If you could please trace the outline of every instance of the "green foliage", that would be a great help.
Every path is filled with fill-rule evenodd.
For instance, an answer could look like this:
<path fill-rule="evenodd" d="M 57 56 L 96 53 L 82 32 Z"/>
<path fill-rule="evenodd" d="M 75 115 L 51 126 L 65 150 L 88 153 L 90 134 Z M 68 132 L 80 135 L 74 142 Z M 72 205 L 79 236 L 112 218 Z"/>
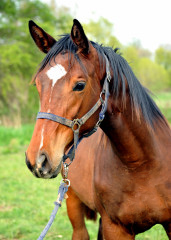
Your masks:
<path fill-rule="evenodd" d="M 156 50 L 155 59 L 156 62 L 161 65 L 167 70 L 171 70 L 171 45 L 170 47 L 164 46 L 166 47 L 161 47 Z"/>
<path fill-rule="evenodd" d="M 154 99 L 164 115 L 171 125 L 171 91 L 167 91 L 169 92 L 161 92 L 157 94 L 156 95 L 154 98 Z"/>
<path fill-rule="evenodd" d="M 150 52 L 148 50 L 142 49 L 140 45 L 136 44 L 133 44 L 123 49 L 125 50 L 124 51 L 123 56 L 125 57 L 132 68 L 137 77 L 143 85 L 153 91 L 159 91 L 168 89 L 170 86 L 170 78 L 169 73 L 165 67 L 161 64 L 155 61 L 151 60 L 150 56 L 151 56 Z"/>
<path fill-rule="evenodd" d="M 171 46 L 164 46 L 162 47 L 161 47 L 156 50 L 155 57 L 155 61 L 162 66 L 163 66 L 168 73 L 169 75 L 169 82 L 171 87 Z"/>
<path fill-rule="evenodd" d="M 106 19 L 102 17 L 100 17 L 98 21 L 89 20 L 91 21 L 87 24 L 83 24 L 84 29 L 89 39 L 95 42 L 101 43 L 104 45 L 114 47 L 120 47 L 121 45 L 118 40 L 113 34 L 113 24 L 111 23 Z"/>
<path fill-rule="evenodd" d="M 72 17 L 68 8 L 64 7 L 57 7 L 54 0 L 50 0 L 50 7 L 39 0 L 1 0 L 0 3 L 0 64 L 0 124 L 10 126 L 8 125 L 18 126 L 24 123 L 34 122 L 39 106 L 39 101 L 36 89 L 31 85 L 29 83 L 36 72 L 38 65 L 44 57 L 44 54 L 39 51 L 33 42 L 29 33 L 28 26 L 28 21 L 31 19 L 35 21 L 47 32 L 55 37 L 61 34 L 70 32 L 73 17 Z M 122 46 L 118 39 L 115 37 L 114 32 L 113 24 L 103 17 L 101 17 L 96 21 L 91 20 L 88 24 L 83 24 L 85 32 L 86 32 L 90 40 L 92 40 L 107 46 L 115 47 L 121 47 L 121 51 L 130 64 L 138 78 L 146 87 L 155 91 L 167 89 L 171 88 L 171 49 L 167 46 L 162 47 L 157 50 L 155 54 L 155 61 L 152 60 L 151 53 L 147 50 L 142 48 L 139 41 L 134 42 L 130 45 L 126 47 Z"/>
<path fill-rule="evenodd" d="M 38 95 L 33 87 L 28 85 L 39 64 L 45 56 L 36 47 L 29 33 L 28 26 L 28 20 L 33 19 L 51 34 L 55 35 L 60 34 L 67 30 L 67 26 L 71 18 L 68 12 L 61 9 L 59 15 L 60 19 L 55 17 L 52 10 L 45 4 L 38 0 L 14 0 L 4 0 L 0 2 L 0 37 L 1 35 L 0 45 L 0 120 L 1 124 L 6 125 L 19 125 L 22 123 L 32 121 L 38 109 L 39 105 Z"/>
<path fill-rule="evenodd" d="M 126 59 L 127 59 L 128 63 L 133 64 L 133 66 L 137 67 L 137 62 L 138 64 L 139 59 L 143 58 L 147 58 L 150 59 L 151 57 L 151 53 L 147 50 L 142 48 L 140 43 L 136 41 L 137 42 L 134 42 L 128 46 L 127 47 L 123 47 L 123 54 Z"/>
<path fill-rule="evenodd" d="M 137 71 L 139 80 L 140 80 L 143 85 L 154 91 L 161 89 L 167 89 L 169 86 L 169 76 L 166 70 L 160 65 L 154 62 L 147 58 L 141 58 L 138 62 Z"/>
<path fill-rule="evenodd" d="M 47 21 L 53 17 L 53 22 L 55 18 L 47 10 L 47 6 L 38 1 L 26 1 L 14 0 L 16 1 L 8 0 L 3 0 L 3 5 L 1 1 L 0 10 L 1 21 L 0 26 L 0 35 L 3 36 L 0 43 L 0 87 L 2 90 L 0 93 L 0 113 L 1 121 L 10 123 L 10 118 L 12 123 L 16 122 L 15 126 L 21 124 L 21 117 L 23 110 L 27 108 L 28 102 L 28 98 L 29 90 L 28 84 L 33 73 L 36 68 L 37 64 L 41 61 L 41 54 L 36 50 L 34 54 L 33 42 L 29 36 L 28 27 L 28 21 L 30 17 L 39 17 L 43 21 Z M 45 10 L 43 15 L 42 11 L 43 6 Z M 28 112 L 24 111 L 24 116 Z M 28 103 L 32 104 L 32 102 Z"/>

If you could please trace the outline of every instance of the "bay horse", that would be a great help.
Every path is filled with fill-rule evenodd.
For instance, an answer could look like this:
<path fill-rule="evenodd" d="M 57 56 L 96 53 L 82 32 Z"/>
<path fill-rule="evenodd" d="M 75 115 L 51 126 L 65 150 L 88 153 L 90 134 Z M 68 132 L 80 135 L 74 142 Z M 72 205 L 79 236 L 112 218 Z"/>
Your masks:
<path fill-rule="evenodd" d="M 145 231 L 158 223 L 163 225 L 170 240 L 171 238 L 171 131 L 165 118 L 150 96 L 148 90 L 142 86 L 134 74 L 126 60 L 112 48 L 103 46 L 88 40 L 81 25 L 78 20 L 74 19 L 71 34 L 64 35 L 57 41 L 32 21 L 29 22 L 30 33 L 38 48 L 46 54 L 34 79 L 40 98 L 41 105 L 32 138 L 26 153 L 26 163 L 28 167 L 36 177 L 45 178 L 54 178 L 61 172 L 63 159 L 74 142 L 74 151 L 80 139 L 100 124 L 100 129 L 91 136 L 81 142 L 77 150 L 75 159 L 69 168 L 68 177 L 71 181 L 67 203 L 68 214 L 73 226 L 73 239 L 89 239 L 84 220 L 85 214 L 93 219 L 98 212 L 101 218 L 98 239 L 105 239 L 134 240 L 136 234 Z M 106 98 L 107 89 L 110 91 Z"/>

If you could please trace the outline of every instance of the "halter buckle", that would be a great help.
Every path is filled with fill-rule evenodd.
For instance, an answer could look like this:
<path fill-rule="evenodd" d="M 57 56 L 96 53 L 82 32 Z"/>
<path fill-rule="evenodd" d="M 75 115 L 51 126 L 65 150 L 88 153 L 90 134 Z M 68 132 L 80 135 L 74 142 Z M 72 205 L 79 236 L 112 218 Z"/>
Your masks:
<path fill-rule="evenodd" d="M 95 126 L 96 129 L 99 127 L 104 118 L 105 117 L 101 118 L 101 120 L 99 117 L 99 119 Z"/>
<path fill-rule="evenodd" d="M 79 130 L 82 124 L 81 123 L 80 119 L 75 119 L 71 122 L 73 122 L 72 129 L 74 131 Z"/>
<path fill-rule="evenodd" d="M 102 105 L 104 103 L 104 99 L 103 99 L 102 95 L 105 94 L 105 91 L 102 91 L 100 94 L 100 98 Z"/>

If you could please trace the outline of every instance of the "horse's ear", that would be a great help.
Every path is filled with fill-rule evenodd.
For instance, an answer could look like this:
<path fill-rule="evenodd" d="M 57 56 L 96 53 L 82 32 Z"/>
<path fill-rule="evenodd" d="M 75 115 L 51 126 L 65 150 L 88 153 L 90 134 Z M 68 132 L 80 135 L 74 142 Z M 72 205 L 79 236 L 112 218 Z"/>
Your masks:
<path fill-rule="evenodd" d="M 80 52 L 84 54 L 88 54 L 89 52 L 89 42 L 84 32 L 83 28 L 78 20 L 74 19 L 73 22 L 73 24 L 71 32 L 71 37 L 73 41 L 77 46 L 79 51 Z"/>
<path fill-rule="evenodd" d="M 45 53 L 49 53 L 48 52 L 56 42 L 56 40 L 52 37 L 36 24 L 31 20 L 29 22 L 29 27 L 30 33 L 33 39 L 40 50 Z"/>

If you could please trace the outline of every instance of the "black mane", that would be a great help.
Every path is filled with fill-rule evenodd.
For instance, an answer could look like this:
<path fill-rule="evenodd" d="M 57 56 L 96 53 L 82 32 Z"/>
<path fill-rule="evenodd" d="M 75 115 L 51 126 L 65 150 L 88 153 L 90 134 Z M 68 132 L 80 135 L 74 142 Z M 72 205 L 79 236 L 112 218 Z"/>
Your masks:
<path fill-rule="evenodd" d="M 126 78 L 129 90 L 129 93 L 131 101 L 131 107 L 136 113 L 141 111 L 144 117 L 148 124 L 153 127 L 154 121 L 158 119 L 167 124 L 164 117 L 159 109 L 155 103 L 150 96 L 148 90 L 142 86 L 134 74 L 131 68 L 125 59 L 121 55 L 117 53 L 117 49 L 114 49 L 110 47 L 105 47 L 91 41 L 93 47 L 97 50 L 99 57 L 100 62 L 103 58 L 103 64 L 105 64 L 105 60 L 104 55 L 108 58 L 113 74 L 114 78 L 113 79 L 113 87 L 112 91 L 114 96 L 119 97 L 120 85 L 122 89 L 122 100 L 124 105 L 126 98 L 126 85 L 125 78 Z M 78 48 L 73 42 L 69 34 L 61 36 L 61 38 L 56 42 L 52 48 L 47 54 L 43 61 L 42 61 L 38 72 L 44 69 L 44 67 L 49 63 L 50 65 L 51 60 L 60 53 L 68 52 L 69 58 L 71 61 L 71 54 L 73 54 L 75 58 L 79 63 L 83 67 L 84 67 L 82 63 L 77 54 Z"/>

